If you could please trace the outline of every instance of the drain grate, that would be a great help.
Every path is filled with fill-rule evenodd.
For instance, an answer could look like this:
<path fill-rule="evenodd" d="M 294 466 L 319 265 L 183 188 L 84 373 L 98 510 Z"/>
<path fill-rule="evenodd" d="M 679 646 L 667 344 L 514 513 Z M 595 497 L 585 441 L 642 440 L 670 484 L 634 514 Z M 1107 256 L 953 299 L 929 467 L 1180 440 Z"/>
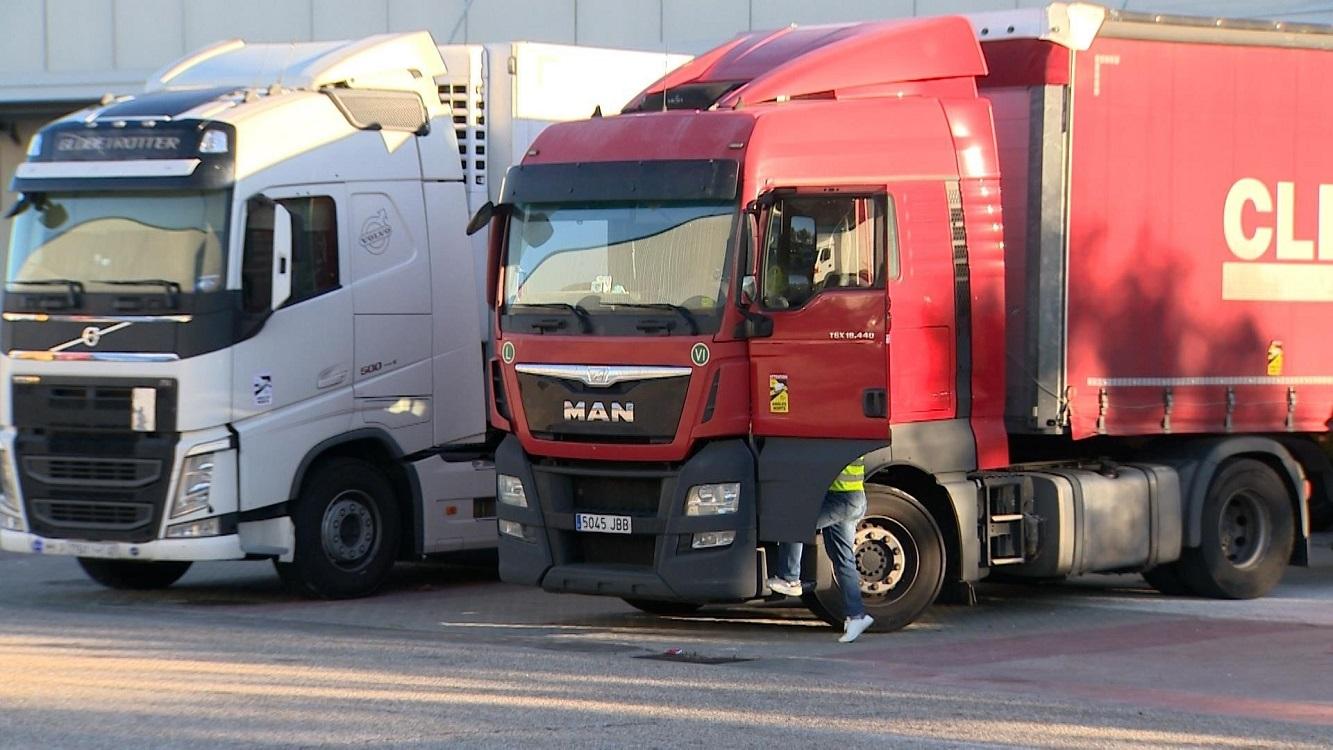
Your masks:
<path fill-rule="evenodd" d="M 637 659 L 654 660 L 712 665 L 727 664 L 751 661 L 754 659 L 728 656 L 711 656 L 694 652 L 683 651 L 678 649 L 672 649 L 662 653 L 642 655 L 631 657 Z"/>

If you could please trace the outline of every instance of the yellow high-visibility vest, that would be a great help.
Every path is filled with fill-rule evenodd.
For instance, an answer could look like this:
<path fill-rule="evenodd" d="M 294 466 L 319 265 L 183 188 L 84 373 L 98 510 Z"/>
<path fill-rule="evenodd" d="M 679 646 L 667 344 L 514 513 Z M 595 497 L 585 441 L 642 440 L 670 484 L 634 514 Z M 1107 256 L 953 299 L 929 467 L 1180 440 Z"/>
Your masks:
<path fill-rule="evenodd" d="M 830 487 L 830 491 L 843 492 L 864 491 L 865 466 L 861 458 L 857 460 L 846 466 Z"/>

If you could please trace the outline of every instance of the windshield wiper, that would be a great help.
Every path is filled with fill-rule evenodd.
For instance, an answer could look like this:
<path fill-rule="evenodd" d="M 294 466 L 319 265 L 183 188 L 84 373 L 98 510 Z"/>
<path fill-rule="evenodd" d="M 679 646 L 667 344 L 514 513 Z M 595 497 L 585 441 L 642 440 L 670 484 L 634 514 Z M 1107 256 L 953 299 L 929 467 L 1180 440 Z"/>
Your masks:
<path fill-rule="evenodd" d="M 622 307 L 627 308 L 652 309 L 670 310 L 679 314 L 688 324 L 692 335 L 698 335 L 700 331 L 697 320 L 691 311 L 687 308 L 679 304 L 660 302 L 662 303 L 615 303 L 607 306 L 618 308 Z"/>
<path fill-rule="evenodd" d="M 559 302 L 540 302 L 538 303 L 518 303 L 510 305 L 511 309 L 515 307 L 554 308 L 564 309 L 570 311 L 580 321 L 581 331 L 589 334 L 592 330 L 592 323 L 589 311 L 581 305 Z"/>
<path fill-rule="evenodd" d="M 161 287 L 167 300 L 167 306 L 174 308 L 178 303 L 178 296 L 181 291 L 181 285 L 174 281 L 156 278 L 148 278 L 144 279 L 110 280 L 97 280 L 97 283 L 115 286 L 154 286 Z"/>
<path fill-rule="evenodd" d="M 65 307 L 73 308 L 79 306 L 81 298 L 84 292 L 84 285 L 79 281 L 61 278 L 53 278 L 51 279 L 19 280 L 7 282 L 6 289 L 17 286 L 65 286 L 67 291 Z M 49 304 L 50 300 L 44 298 L 41 303 L 43 307 L 57 307 Z"/>

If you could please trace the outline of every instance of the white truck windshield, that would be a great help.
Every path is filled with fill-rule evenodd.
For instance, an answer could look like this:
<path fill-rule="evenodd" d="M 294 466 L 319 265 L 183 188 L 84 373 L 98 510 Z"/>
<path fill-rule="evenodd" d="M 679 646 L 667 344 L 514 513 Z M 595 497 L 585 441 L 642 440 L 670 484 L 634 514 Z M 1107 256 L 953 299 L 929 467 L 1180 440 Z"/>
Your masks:
<path fill-rule="evenodd" d="M 149 280 L 148 287 L 170 283 L 185 292 L 220 290 L 224 285 L 228 191 L 201 192 L 44 194 L 29 196 L 30 205 L 14 219 L 6 273 L 6 284 L 21 287 L 26 283 L 66 280 L 87 286 L 89 291 L 109 291 L 132 281 Z"/>

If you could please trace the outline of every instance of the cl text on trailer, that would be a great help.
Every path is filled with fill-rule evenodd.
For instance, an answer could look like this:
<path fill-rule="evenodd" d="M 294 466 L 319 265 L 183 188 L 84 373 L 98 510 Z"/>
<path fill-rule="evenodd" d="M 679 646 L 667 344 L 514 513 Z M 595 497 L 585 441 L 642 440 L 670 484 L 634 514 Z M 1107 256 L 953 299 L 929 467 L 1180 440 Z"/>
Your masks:
<path fill-rule="evenodd" d="M 92 578 L 112 587 L 149 588 L 170 585 L 197 559 L 273 559 L 284 581 L 306 594 L 339 598 L 372 592 L 396 559 L 495 545 L 494 480 L 486 420 L 486 305 L 479 291 L 485 240 L 464 235 L 467 218 L 546 123 L 616 109 L 644 86 L 683 60 L 655 54 L 529 44 L 437 47 L 428 32 L 329 43 L 253 45 L 231 40 L 199 51 L 160 71 L 141 95 L 110 98 L 42 129 L 13 182 L 20 194 L 6 271 L 3 319 L 0 546 L 9 551 L 75 555 Z"/>
<path fill-rule="evenodd" d="M 787 29 L 742 36 L 698 58 L 647 89 L 618 116 L 552 126 L 508 175 L 491 226 L 488 286 L 498 349 L 491 421 L 509 434 L 497 450 L 501 577 L 554 591 L 618 596 L 649 612 L 687 612 L 704 603 L 765 599 L 775 542 L 811 540 L 822 494 L 847 463 L 864 456 L 870 509 L 855 539 L 863 598 L 883 629 L 909 624 L 942 593 L 968 601 L 975 581 L 998 574 L 1043 580 L 1101 571 L 1139 571 L 1160 591 L 1228 598 L 1261 597 L 1291 563 L 1305 563 L 1312 525 L 1327 522 L 1331 472 L 1325 439 L 1333 406 L 1333 354 L 1326 337 L 1333 306 L 1333 155 L 1324 138 L 1333 110 L 1322 83 L 1333 77 L 1333 29 L 1137 15 L 1079 3 L 991 15 Z M 807 606 L 833 623 L 843 616 L 825 556 L 807 555 Z"/>

